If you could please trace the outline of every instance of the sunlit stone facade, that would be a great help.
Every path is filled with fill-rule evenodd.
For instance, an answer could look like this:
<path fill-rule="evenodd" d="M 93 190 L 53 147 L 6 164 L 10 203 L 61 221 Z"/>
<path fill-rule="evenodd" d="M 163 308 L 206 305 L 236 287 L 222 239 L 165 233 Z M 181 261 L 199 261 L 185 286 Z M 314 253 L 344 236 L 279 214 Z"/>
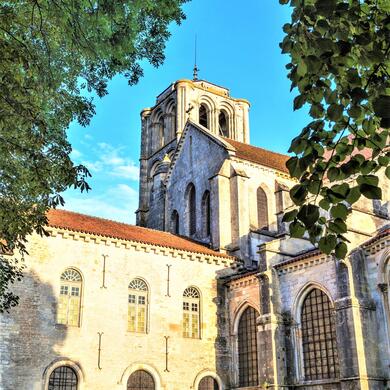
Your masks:
<path fill-rule="evenodd" d="M 0 389 L 57 390 L 59 381 L 69 381 L 65 390 L 106 389 L 226 390 L 230 389 L 377 390 L 390 388 L 390 304 L 389 299 L 390 265 L 389 186 L 383 172 L 379 172 L 383 194 L 382 202 L 361 198 L 353 207 L 348 222 L 349 253 L 344 261 L 322 254 L 306 239 L 291 239 L 281 218 L 285 210 L 291 207 L 288 191 L 295 182 L 289 177 L 284 163 L 288 157 L 249 145 L 249 102 L 231 97 L 227 89 L 202 80 L 178 80 L 159 95 L 154 106 L 141 112 L 142 134 L 140 173 L 140 198 L 136 227 L 66 212 L 51 213 L 49 238 L 32 237 L 29 244 L 30 252 L 23 282 L 14 287 L 20 296 L 20 306 L 1 317 L 0 368 Z"/>

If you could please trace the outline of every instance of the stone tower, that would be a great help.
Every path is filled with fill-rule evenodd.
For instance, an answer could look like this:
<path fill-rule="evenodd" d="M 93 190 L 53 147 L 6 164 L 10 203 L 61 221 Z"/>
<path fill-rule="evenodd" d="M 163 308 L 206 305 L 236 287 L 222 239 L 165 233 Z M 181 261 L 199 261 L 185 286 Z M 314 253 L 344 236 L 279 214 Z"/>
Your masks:
<path fill-rule="evenodd" d="M 165 195 L 164 180 L 170 162 L 187 121 L 189 120 L 198 123 L 212 133 L 221 136 L 245 143 L 249 143 L 249 102 L 244 99 L 238 99 L 231 97 L 228 89 L 224 88 L 203 80 L 187 80 L 183 79 L 172 84 L 157 97 L 154 107 L 142 109 L 141 116 L 142 127 L 141 134 L 140 178 L 139 207 L 137 211 L 137 225 L 166 231 L 164 216 L 165 204 Z"/>

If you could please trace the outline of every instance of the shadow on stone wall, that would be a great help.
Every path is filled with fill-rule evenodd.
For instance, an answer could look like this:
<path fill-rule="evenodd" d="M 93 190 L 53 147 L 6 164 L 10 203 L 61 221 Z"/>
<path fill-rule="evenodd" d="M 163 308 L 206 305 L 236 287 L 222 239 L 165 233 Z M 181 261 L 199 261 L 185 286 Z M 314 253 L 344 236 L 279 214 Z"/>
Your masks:
<path fill-rule="evenodd" d="M 6 313 L 0 316 L 0 332 L 1 336 L 0 349 L 0 390 L 29 390 L 42 388 L 44 371 L 49 365 L 60 357 L 56 352 L 56 347 L 62 344 L 66 338 L 67 327 L 56 325 L 57 298 L 52 286 L 40 280 L 34 272 L 26 272 L 22 281 L 15 286 L 14 291 L 20 298 L 19 305 Z"/>

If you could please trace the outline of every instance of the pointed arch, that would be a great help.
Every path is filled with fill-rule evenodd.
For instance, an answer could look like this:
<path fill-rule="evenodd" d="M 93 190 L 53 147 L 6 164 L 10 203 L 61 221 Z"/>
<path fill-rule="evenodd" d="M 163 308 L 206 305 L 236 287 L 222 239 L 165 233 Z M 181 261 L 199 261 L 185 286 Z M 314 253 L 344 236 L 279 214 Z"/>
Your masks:
<path fill-rule="evenodd" d="M 256 319 L 259 314 L 254 307 L 248 305 L 242 313 L 238 322 L 237 335 L 238 374 L 238 382 L 240 387 L 258 386 L 258 373 L 257 332 Z"/>
<path fill-rule="evenodd" d="M 178 235 L 180 234 L 179 222 L 179 214 L 177 210 L 173 210 L 173 211 L 171 215 L 171 232 Z"/>
<path fill-rule="evenodd" d="M 257 216 L 258 228 L 261 230 L 269 230 L 269 226 L 268 205 L 268 199 L 266 193 L 262 187 L 261 186 L 257 188 L 256 197 L 257 195 Z"/>
<path fill-rule="evenodd" d="M 296 334 L 296 353 L 299 376 L 307 380 L 336 379 L 339 377 L 339 371 L 335 319 L 335 313 L 333 301 L 330 294 L 322 285 L 312 282 L 308 282 L 300 291 L 295 301 L 294 310 L 299 330 Z"/>
<path fill-rule="evenodd" d="M 211 206 L 210 191 L 206 190 L 203 195 L 202 200 L 202 212 L 203 232 L 203 236 L 206 238 L 210 236 L 211 232 Z"/>
<path fill-rule="evenodd" d="M 196 234 L 196 223 L 197 225 L 196 216 L 196 192 L 195 187 L 193 183 L 189 183 L 187 187 L 186 194 L 186 206 L 188 218 L 187 222 L 188 228 L 188 232 L 189 236 L 192 236 Z"/>

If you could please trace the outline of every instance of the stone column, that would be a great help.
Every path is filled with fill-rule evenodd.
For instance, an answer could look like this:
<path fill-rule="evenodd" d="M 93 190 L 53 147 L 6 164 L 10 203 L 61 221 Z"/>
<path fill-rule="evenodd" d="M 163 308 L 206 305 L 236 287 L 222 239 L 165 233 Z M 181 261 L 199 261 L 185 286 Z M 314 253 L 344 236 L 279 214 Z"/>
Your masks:
<path fill-rule="evenodd" d="M 250 246 L 249 237 L 250 226 L 249 219 L 249 202 L 248 187 L 247 183 L 248 177 L 244 171 L 240 171 L 236 170 L 232 180 L 233 188 L 235 189 L 234 204 L 235 202 L 234 208 L 237 214 L 234 219 L 234 220 L 237 225 L 236 229 L 237 239 L 237 244 L 239 245 L 241 257 L 245 259 L 249 259 L 249 244 Z"/>
<path fill-rule="evenodd" d="M 211 220 L 212 242 L 211 244 L 214 249 L 219 249 L 224 250 L 231 242 L 231 213 L 230 190 L 230 180 L 228 176 L 219 173 L 210 179 L 211 197 L 212 201 L 211 210 Z"/>
<path fill-rule="evenodd" d="M 148 150 L 149 134 L 149 124 L 151 109 L 146 109 L 141 112 L 141 141 L 140 164 L 140 171 L 139 194 L 139 204 L 138 209 L 136 212 L 136 224 L 139 226 L 146 226 L 147 222 L 148 200 L 149 199 L 147 169 L 148 162 L 147 158 L 150 151 Z"/>
<path fill-rule="evenodd" d="M 285 332 L 283 319 L 279 311 L 279 294 L 278 277 L 275 270 L 267 263 L 266 253 L 260 251 L 261 258 L 260 267 L 260 272 L 258 275 L 260 283 L 260 302 L 261 314 L 257 320 L 258 340 L 259 385 L 266 388 L 279 389 L 285 388 L 286 369 L 285 356 L 285 345 L 284 340 Z"/>
<path fill-rule="evenodd" d="M 375 390 L 383 388 L 383 382 L 379 381 L 380 374 L 378 370 L 378 338 L 376 334 L 375 315 L 375 304 L 370 298 L 365 272 L 364 255 L 361 250 L 352 252 L 347 262 L 336 261 L 339 298 L 335 301 L 336 319 L 336 330 L 338 349 L 341 385 L 342 389 Z"/>

